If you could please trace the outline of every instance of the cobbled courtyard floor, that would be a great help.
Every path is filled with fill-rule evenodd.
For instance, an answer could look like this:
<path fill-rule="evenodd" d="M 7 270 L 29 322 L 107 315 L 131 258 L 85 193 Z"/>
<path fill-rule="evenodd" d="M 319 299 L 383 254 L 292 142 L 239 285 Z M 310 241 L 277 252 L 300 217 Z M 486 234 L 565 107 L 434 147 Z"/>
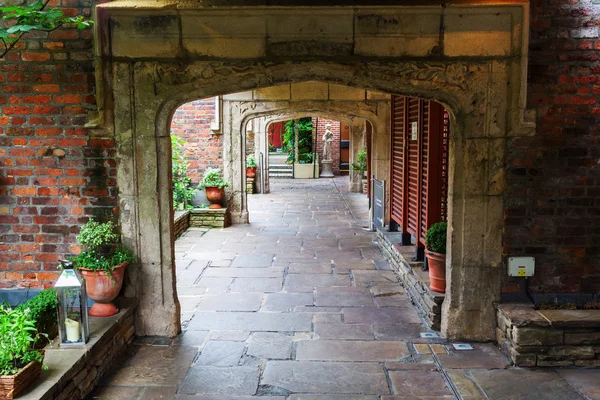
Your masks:
<path fill-rule="evenodd" d="M 514 369 L 493 344 L 473 344 L 473 351 L 454 351 L 451 342 L 444 339 L 421 339 L 420 334 L 426 330 L 394 273 L 374 242 L 375 235 L 362 229 L 367 219 L 367 196 L 346 192 L 348 177 L 332 179 L 272 181 L 272 194 L 249 196 L 250 224 L 209 230 L 191 228 L 176 243 L 178 290 L 182 311 L 183 334 L 175 339 L 139 338 L 129 353 L 89 398 L 96 399 L 248 399 L 257 396 L 265 400 L 332 400 L 519 399 L 552 400 L 600 399 L 600 370 L 552 369 Z"/>

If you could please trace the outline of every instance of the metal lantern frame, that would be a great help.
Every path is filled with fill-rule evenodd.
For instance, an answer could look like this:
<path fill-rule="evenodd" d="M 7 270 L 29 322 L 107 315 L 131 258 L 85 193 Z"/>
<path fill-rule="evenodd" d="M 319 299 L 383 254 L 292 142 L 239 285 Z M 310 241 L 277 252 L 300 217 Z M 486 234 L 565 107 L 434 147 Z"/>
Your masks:
<path fill-rule="evenodd" d="M 86 344 L 89 340 L 88 296 L 87 295 L 85 279 L 74 269 L 72 263 L 67 261 L 60 261 L 64 269 L 61 274 L 54 287 L 56 292 L 57 300 L 58 328 L 61 347 L 82 346 Z M 74 310 L 80 316 L 80 321 L 74 321 L 80 325 L 77 327 L 67 315 Z M 69 337 L 73 338 L 78 332 L 78 341 L 70 341 Z M 67 300 L 71 300 L 69 304 Z M 75 291 L 76 295 L 72 292 Z"/>

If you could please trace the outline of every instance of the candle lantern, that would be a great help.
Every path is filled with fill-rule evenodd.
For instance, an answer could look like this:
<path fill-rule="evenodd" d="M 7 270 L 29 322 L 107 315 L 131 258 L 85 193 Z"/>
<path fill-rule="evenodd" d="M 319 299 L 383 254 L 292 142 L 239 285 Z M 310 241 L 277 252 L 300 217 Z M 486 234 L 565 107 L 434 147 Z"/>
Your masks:
<path fill-rule="evenodd" d="M 55 285 L 57 298 L 58 328 L 61 346 L 71 346 L 84 345 L 89 339 L 88 302 L 85 279 L 73 268 L 73 263 L 61 260 L 63 270 Z"/>

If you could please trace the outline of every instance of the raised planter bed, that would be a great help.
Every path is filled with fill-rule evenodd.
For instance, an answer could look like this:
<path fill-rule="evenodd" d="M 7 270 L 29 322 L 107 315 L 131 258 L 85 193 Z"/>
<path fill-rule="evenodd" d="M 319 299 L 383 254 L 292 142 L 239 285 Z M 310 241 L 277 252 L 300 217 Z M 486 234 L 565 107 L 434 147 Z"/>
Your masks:
<path fill-rule="evenodd" d="M 189 228 L 190 224 L 190 211 L 189 210 L 185 211 L 175 211 L 174 220 L 174 238 L 177 239 Z"/>
<path fill-rule="evenodd" d="M 40 377 L 42 370 L 42 363 L 35 361 L 28 364 L 16 374 L 11 376 L 0 376 L 0 399 L 12 399 L 16 397 L 25 390 L 35 381 Z"/>
<path fill-rule="evenodd" d="M 190 211 L 190 217 L 189 221 L 191 227 L 218 228 L 223 228 L 231 225 L 230 217 L 227 208 L 222 208 L 220 209 L 195 209 Z"/>
<path fill-rule="evenodd" d="M 56 343 L 51 347 L 46 347 L 44 364 L 49 368 L 41 372 L 41 376 L 26 389 L 17 399 L 22 400 L 48 400 L 52 399 L 65 400 L 85 398 L 104 375 L 109 372 L 115 361 L 133 341 L 135 330 L 133 313 L 138 304 L 136 299 L 118 299 L 119 313 L 111 317 L 99 318 L 90 317 L 90 340 L 84 347 L 61 349 Z"/>
<path fill-rule="evenodd" d="M 428 272 L 421 269 L 423 263 L 410 261 L 415 254 L 415 250 L 414 246 L 401 246 L 397 244 L 400 240 L 400 234 L 382 230 L 378 230 L 377 234 L 379 246 L 383 254 L 388 260 L 390 264 L 398 274 L 402 284 L 418 312 L 423 318 L 430 329 L 436 330 L 440 331 L 441 321 L 441 309 L 445 294 L 434 292 L 429 288 L 429 276 Z"/>
<path fill-rule="evenodd" d="M 529 367 L 538 366 L 581 366 L 596 367 L 600 366 L 600 310 L 535 310 L 533 304 L 499 304 L 497 311 L 497 340 L 503 350 L 516 365 Z"/>

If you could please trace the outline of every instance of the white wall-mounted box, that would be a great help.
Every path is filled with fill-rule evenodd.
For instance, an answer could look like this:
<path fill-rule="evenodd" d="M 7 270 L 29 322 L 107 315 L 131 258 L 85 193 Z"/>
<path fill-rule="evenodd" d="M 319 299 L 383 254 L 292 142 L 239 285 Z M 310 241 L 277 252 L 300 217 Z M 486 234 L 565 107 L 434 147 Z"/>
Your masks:
<path fill-rule="evenodd" d="M 535 269 L 535 261 L 534 257 L 510 257 L 508 260 L 508 268 L 509 276 L 522 277 L 529 277 L 534 275 Z"/>

